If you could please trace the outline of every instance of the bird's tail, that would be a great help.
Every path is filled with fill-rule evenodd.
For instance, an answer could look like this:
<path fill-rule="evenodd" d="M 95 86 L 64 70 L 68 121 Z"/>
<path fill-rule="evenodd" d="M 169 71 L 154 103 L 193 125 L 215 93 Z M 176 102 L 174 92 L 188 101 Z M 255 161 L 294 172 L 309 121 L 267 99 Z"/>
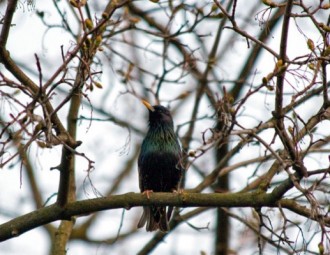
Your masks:
<path fill-rule="evenodd" d="M 147 222 L 146 229 L 148 231 L 154 231 L 158 229 L 163 232 L 165 232 L 169 231 L 169 225 L 168 223 L 169 219 L 168 215 L 169 216 L 166 212 L 166 207 L 151 207 L 145 206 L 140 220 L 137 226 L 139 228 L 143 227 Z"/>

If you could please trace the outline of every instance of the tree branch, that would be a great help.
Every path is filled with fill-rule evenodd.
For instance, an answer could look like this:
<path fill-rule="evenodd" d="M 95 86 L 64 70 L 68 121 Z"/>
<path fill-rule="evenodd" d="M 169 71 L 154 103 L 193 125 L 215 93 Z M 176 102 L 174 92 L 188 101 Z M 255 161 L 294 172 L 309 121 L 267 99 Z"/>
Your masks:
<path fill-rule="evenodd" d="M 28 231 L 43 225 L 49 223 L 59 220 L 70 220 L 75 216 L 82 216 L 99 211 L 113 209 L 125 208 L 128 210 L 133 207 L 154 205 L 159 206 L 199 207 L 278 207 L 277 201 L 277 197 L 270 193 L 261 193 L 253 192 L 251 193 L 243 193 L 225 194 L 215 193 L 211 194 L 189 193 L 178 194 L 172 193 L 152 193 L 150 199 L 139 193 L 125 193 L 127 194 L 85 200 L 69 203 L 63 208 L 55 204 L 37 210 L 16 218 L 0 225 L 0 241 L 4 241 L 22 234 Z M 330 225 L 330 217 L 324 217 L 325 224 Z M 281 207 L 285 208 L 286 204 L 281 203 Z M 317 215 L 314 215 L 313 219 L 318 219 Z"/>
<path fill-rule="evenodd" d="M 3 19 L 2 28 L 0 36 L 0 48 L 3 49 L 5 48 L 9 34 L 10 28 L 12 25 L 12 20 L 15 10 L 16 10 L 17 0 L 9 0 L 7 6 L 7 8 L 5 14 L 5 18 Z"/>
<path fill-rule="evenodd" d="M 274 116 L 276 120 L 276 130 L 284 146 L 287 150 L 289 155 L 293 162 L 293 169 L 306 178 L 308 176 L 306 167 L 303 164 L 302 159 L 293 142 L 290 138 L 288 134 L 285 129 L 284 121 L 283 108 L 283 95 L 285 76 L 286 72 L 287 50 L 289 27 L 291 12 L 293 4 L 293 0 L 289 0 L 286 4 L 284 19 L 282 27 L 282 32 L 280 46 L 280 55 L 276 67 L 279 71 L 278 71 L 276 87 L 275 100 L 275 107 Z"/>

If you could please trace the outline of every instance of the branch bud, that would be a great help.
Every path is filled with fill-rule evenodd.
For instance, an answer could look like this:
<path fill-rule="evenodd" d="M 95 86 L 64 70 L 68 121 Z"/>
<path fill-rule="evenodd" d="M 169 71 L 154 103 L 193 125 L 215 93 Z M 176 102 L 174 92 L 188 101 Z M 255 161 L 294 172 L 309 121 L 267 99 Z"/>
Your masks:
<path fill-rule="evenodd" d="M 268 79 L 265 77 L 263 77 L 262 79 L 262 83 L 265 87 L 268 83 Z"/>
<path fill-rule="evenodd" d="M 82 7 L 82 6 L 86 5 L 87 1 L 88 0 L 71 0 L 69 1 L 72 6 L 76 8 Z"/>
<path fill-rule="evenodd" d="M 274 7 L 278 7 L 275 3 L 270 0 L 262 0 L 263 3 L 268 6 L 274 8 Z"/>
<path fill-rule="evenodd" d="M 327 3 L 323 5 L 322 4 L 321 8 L 326 10 L 330 8 L 330 3 Z"/>
<path fill-rule="evenodd" d="M 70 3 L 73 7 L 78 8 L 79 6 L 79 5 L 78 1 L 74 0 L 70 0 Z"/>
<path fill-rule="evenodd" d="M 315 70 L 315 65 L 313 63 L 309 63 L 308 66 L 309 69 L 314 70 Z"/>
<path fill-rule="evenodd" d="M 326 32 L 330 32 L 330 27 L 324 24 L 325 23 L 321 23 L 319 24 L 320 28 L 321 28 Z"/>
<path fill-rule="evenodd" d="M 102 36 L 100 35 L 98 35 L 95 39 L 95 44 L 97 48 L 101 43 L 102 41 Z"/>
<path fill-rule="evenodd" d="M 323 57 L 324 56 L 326 57 L 330 55 L 330 46 L 329 46 L 326 48 L 325 49 L 323 53 Z"/>
<path fill-rule="evenodd" d="M 310 50 L 313 51 L 315 50 L 315 46 L 313 40 L 309 39 L 307 41 L 307 45 Z"/>
<path fill-rule="evenodd" d="M 107 12 L 103 12 L 102 15 L 103 20 L 104 19 L 108 19 L 109 15 Z"/>
<path fill-rule="evenodd" d="M 318 245 L 319 250 L 319 254 L 322 255 L 324 255 L 324 249 L 325 251 L 323 243 L 321 241 Z"/>
<path fill-rule="evenodd" d="M 104 88 L 103 87 L 101 83 L 97 82 L 93 82 L 96 87 L 100 89 Z"/>
<path fill-rule="evenodd" d="M 191 157 L 196 157 L 196 151 L 194 150 L 189 150 L 188 152 L 188 156 Z"/>
<path fill-rule="evenodd" d="M 94 27 L 94 25 L 91 19 L 86 19 L 85 22 L 86 27 L 90 30 L 92 30 Z"/>

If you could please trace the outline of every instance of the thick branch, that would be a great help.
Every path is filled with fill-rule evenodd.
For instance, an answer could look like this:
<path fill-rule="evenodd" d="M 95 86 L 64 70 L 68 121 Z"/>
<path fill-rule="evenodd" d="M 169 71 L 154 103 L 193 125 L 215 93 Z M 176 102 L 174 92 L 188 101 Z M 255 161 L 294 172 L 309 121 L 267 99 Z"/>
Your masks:
<path fill-rule="evenodd" d="M 4 241 L 11 238 L 18 236 L 30 230 L 51 222 L 59 220 L 69 220 L 75 216 L 82 216 L 99 211 L 111 209 L 115 209 L 124 208 L 129 209 L 137 206 L 160 205 L 164 205 L 184 207 L 264 207 L 278 207 L 276 197 L 271 193 L 246 193 L 224 194 L 217 193 L 211 194 L 187 193 L 180 194 L 168 193 L 153 193 L 149 200 L 146 196 L 136 193 L 128 193 L 126 194 L 92 199 L 68 203 L 66 207 L 61 207 L 55 204 L 48 206 L 16 218 L 1 225 L 0 226 L 0 241 Z M 330 225 L 330 217 L 325 217 L 324 222 Z M 285 208 L 285 204 L 281 203 L 281 207 Z"/>

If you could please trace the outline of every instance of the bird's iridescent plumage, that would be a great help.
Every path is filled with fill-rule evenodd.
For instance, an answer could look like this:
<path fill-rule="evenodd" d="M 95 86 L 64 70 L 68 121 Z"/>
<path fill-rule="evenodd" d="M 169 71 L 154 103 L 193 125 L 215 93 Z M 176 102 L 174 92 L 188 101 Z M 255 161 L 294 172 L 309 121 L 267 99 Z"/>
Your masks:
<path fill-rule="evenodd" d="M 157 192 L 172 192 L 178 190 L 180 181 L 183 173 L 183 168 L 181 164 L 181 148 L 174 130 L 172 117 L 168 109 L 160 105 L 152 106 L 145 101 L 143 101 L 144 105 L 149 109 L 149 130 L 142 144 L 138 161 L 139 175 L 139 183 L 141 192 L 146 192 L 150 191 Z M 172 212 L 172 207 L 167 208 L 164 206 L 145 206 L 143 214 L 138 224 L 138 227 L 143 227 L 147 222 L 146 231 L 153 231 L 159 229 L 164 232 L 168 231 L 169 227 L 168 223 Z"/>

